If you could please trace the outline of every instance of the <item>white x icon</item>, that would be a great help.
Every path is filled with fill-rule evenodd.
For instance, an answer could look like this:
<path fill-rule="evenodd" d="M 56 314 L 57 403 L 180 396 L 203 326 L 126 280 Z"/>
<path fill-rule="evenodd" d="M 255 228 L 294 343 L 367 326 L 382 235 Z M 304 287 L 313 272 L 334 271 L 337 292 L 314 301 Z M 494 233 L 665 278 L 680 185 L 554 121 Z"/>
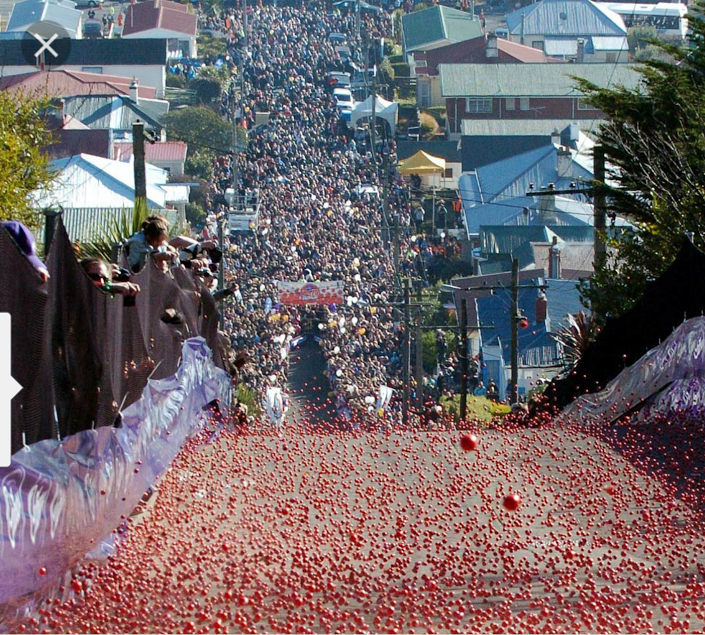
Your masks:
<path fill-rule="evenodd" d="M 48 41 L 45 41 L 42 36 L 36 33 L 31 33 L 43 46 L 33 55 L 38 58 L 45 50 L 48 50 L 55 58 L 58 57 L 58 53 L 50 46 L 53 42 L 58 36 L 58 34 L 55 34 L 50 37 Z"/>

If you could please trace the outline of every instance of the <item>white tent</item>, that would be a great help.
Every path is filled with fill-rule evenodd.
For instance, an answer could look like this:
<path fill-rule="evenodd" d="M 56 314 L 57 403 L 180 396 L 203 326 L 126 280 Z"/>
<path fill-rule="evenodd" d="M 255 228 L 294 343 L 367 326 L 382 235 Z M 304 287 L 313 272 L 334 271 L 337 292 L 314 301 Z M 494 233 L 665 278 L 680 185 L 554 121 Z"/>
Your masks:
<path fill-rule="evenodd" d="M 375 116 L 387 121 L 390 127 L 391 135 L 395 135 L 395 130 L 398 113 L 398 103 L 387 101 L 376 95 Z M 373 97 L 371 96 L 364 101 L 357 104 L 351 113 L 350 125 L 355 126 L 360 120 L 372 117 L 372 101 Z"/>

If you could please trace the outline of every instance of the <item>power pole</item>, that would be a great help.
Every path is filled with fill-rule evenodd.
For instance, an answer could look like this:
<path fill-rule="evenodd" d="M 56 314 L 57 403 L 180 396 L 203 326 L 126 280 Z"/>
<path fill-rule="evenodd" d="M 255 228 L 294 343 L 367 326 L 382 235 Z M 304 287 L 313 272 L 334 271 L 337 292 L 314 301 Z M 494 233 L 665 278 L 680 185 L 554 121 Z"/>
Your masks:
<path fill-rule="evenodd" d="M 423 411 L 424 405 L 424 390 L 423 379 L 424 375 L 423 362 L 422 322 L 422 309 L 421 305 L 423 300 L 422 293 L 422 288 L 420 284 L 417 290 L 417 301 L 418 305 L 416 313 L 416 330 L 415 334 L 416 352 L 416 371 L 417 409 L 420 416 Z"/>
<path fill-rule="evenodd" d="M 410 343 L 410 283 L 409 278 L 405 278 L 404 283 L 404 326 L 403 371 L 404 393 L 403 397 L 402 412 L 403 421 L 404 425 L 408 425 L 409 421 L 410 387 L 410 378 L 411 374 L 410 369 L 411 358 Z"/>
<path fill-rule="evenodd" d="M 594 194 L 594 268 L 596 272 L 604 263 L 606 256 L 606 245 L 605 241 L 606 233 L 606 199 L 602 188 L 605 181 L 605 158 L 604 147 L 600 144 L 596 144 L 593 151 L 594 167 L 594 176 L 596 183 Z"/>
<path fill-rule="evenodd" d="M 133 150 L 134 164 L 133 162 L 134 174 L 135 208 L 141 203 L 146 206 L 147 200 L 146 168 L 145 161 L 145 124 L 140 121 L 136 121 L 133 125 Z"/>
<path fill-rule="evenodd" d="M 460 325 L 460 339 L 459 352 L 461 364 L 460 401 L 460 416 L 461 420 L 465 420 L 467 415 L 467 403 L 468 381 L 469 368 L 468 357 L 467 318 L 467 299 L 464 294 L 461 298 Z"/>
<path fill-rule="evenodd" d="M 519 286 L 518 271 L 518 259 L 513 257 L 512 264 L 511 293 L 511 377 L 510 394 L 511 404 L 518 403 L 518 376 L 519 332 L 518 334 L 520 316 L 519 316 L 518 293 Z"/>
<path fill-rule="evenodd" d="M 222 254 L 225 252 L 224 239 L 224 226 L 226 219 L 221 217 L 218 221 L 218 234 L 219 248 Z M 222 291 L 225 287 L 224 271 L 225 267 L 225 258 L 224 255 L 218 269 L 218 289 Z M 220 329 L 224 331 L 225 325 L 225 301 L 223 297 L 220 301 L 219 311 L 220 315 Z"/>
<path fill-rule="evenodd" d="M 399 214 L 395 214 L 394 221 L 393 244 L 393 260 L 395 273 L 395 277 L 398 281 L 399 272 L 400 258 L 399 218 Z"/>
<path fill-rule="evenodd" d="M 371 141 L 371 148 L 373 164 L 376 172 L 377 165 L 376 156 L 376 107 L 377 85 L 377 78 L 376 73 L 373 77 L 372 109 Z M 365 69 L 365 73 L 367 73 L 367 69 Z"/>

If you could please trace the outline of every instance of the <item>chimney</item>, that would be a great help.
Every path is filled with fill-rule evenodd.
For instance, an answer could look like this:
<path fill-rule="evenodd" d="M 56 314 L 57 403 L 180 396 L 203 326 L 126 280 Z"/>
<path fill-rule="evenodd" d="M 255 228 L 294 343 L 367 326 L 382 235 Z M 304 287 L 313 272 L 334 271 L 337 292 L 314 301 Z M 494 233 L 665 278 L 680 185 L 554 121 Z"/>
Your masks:
<path fill-rule="evenodd" d="M 523 46 L 525 43 L 525 15 L 526 14 L 522 13 L 521 20 L 520 42 Z"/>
<path fill-rule="evenodd" d="M 133 77 L 132 83 L 130 85 L 130 99 L 136 104 L 138 104 L 139 83 L 136 77 Z"/>
<path fill-rule="evenodd" d="M 498 39 L 496 34 L 490 34 L 487 36 L 486 47 L 486 58 L 498 58 Z"/>
<path fill-rule="evenodd" d="M 560 141 L 561 137 L 560 133 L 556 127 L 551 134 L 551 143 L 555 145 L 560 145 Z"/>
<path fill-rule="evenodd" d="M 585 49 L 585 39 L 578 39 L 577 44 L 577 52 L 576 63 L 584 63 Z"/>
<path fill-rule="evenodd" d="M 571 150 L 564 146 L 562 146 L 557 149 L 557 153 L 556 162 L 557 160 L 556 168 L 559 175 L 565 177 L 570 177 L 573 173 L 573 159 Z"/>
<path fill-rule="evenodd" d="M 544 226 L 549 225 L 555 225 L 557 221 L 556 212 L 556 199 L 555 194 L 551 192 L 551 193 L 540 196 L 539 211 L 539 223 Z M 547 189 L 550 191 L 555 190 L 555 185 L 550 183 Z"/>
<path fill-rule="evenodd" d="M 546 295 L 543 290 L 539 290 L 538 296 L 535 302 L 535 307 L 536 323 L 540 324 L 545 322 L 547 317 L 547 299 Z"/>
<path fill-rule="evenodd" d="M 549 278 L 554 279 L 561 279 L 561 262 L 560 253 L 561 249 L 558 243 L 558 238 L 554 236 L 549 252 Z"/>

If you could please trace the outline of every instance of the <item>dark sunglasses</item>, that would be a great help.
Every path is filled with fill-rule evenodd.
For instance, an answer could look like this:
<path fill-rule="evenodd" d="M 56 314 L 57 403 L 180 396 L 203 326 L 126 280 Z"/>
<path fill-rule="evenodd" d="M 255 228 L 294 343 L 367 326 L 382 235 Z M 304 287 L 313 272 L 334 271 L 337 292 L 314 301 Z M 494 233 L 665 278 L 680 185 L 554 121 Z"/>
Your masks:
<path fill-rule="evenodd" d="M 104 282 L 102 283 L 108 282 L 109 279 L 105 276 L 101 274 L 97 273 L 89 273 L 88 275 L 91 280 L 99 282 Z"/>

